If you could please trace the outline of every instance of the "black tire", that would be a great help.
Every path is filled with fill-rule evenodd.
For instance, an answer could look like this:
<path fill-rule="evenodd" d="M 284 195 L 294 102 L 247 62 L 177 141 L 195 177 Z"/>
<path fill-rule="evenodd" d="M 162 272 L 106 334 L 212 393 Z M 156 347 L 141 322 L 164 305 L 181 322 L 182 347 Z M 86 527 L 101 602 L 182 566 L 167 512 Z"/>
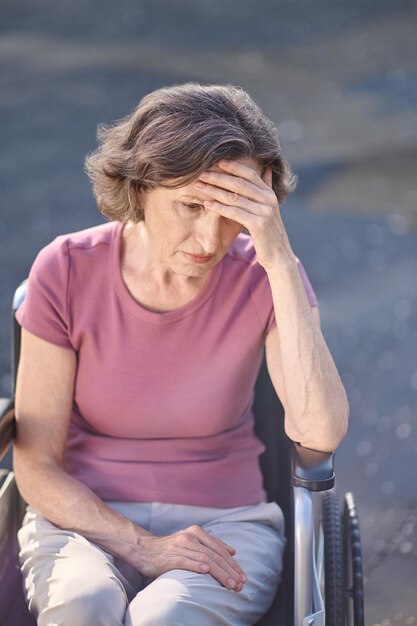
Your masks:
<path fill-rule="evenodd" d="M 360 533 L 358 513 L 354 498 L 352 492 L 345 493 L 343 515 L 343 551 L 344 573 L 345 601 L 346 626 L 364 626 L 364 601 L 363 578 Z"/>
<path fill-rule="evenodd" d="M 334 489 L 323 493 L 322 508 L 322 522 L 324 538 L 324 578 L 325 600 L 325 622 L 326 626 L 345 626 L 345 610 L 344 591 L 342 558 L 343 550 L 343 541 L 339 503 L 337 492 Z"/>

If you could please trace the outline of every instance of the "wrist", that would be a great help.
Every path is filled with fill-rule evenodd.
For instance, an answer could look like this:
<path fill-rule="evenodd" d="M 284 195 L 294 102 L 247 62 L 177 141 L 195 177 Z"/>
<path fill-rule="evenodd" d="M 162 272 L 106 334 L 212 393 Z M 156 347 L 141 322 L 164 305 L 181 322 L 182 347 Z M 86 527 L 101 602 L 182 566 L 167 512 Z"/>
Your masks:
<path fill-rule="evenodd" d="M 132 522 L 133 532 L 133 546 L 139 550 L 141 550 L 148 539 L 155 537 L 155 535 L 149 531 L 139 525 Z"/>
<path fill-rule="evenodd" d="M 119 551 L 119 556 L 139 571 L 140 571 L 143 564 L 143 554 L 145 550 L 145 545 L 148 539 L 155 536 L 144 528 L 129 520 L 130 524 L 127 532 L 124 537 L 123 546 L 123 555 Z"/>
<path fill-rule="evenodd" d="M 267 274 L 273 274 L 291 271 L 297 267 L 297 265 L 294 253 L 291 251 L 287 251 L 289 252 L 282 253 L 270 261 L 262 265 L 263 266 Z"/>
<path fill-rule="evenodd" d="M 274 233 L 265 245 L 265 242 L 262 246 L 258 245 L 259 250 L 258 261 L 262 265 L 266 272 L 278 270 L 281 268 L 291 267 L 295 262 L 295 256 L 290 244 L 286 232 L 282 232 L 278 235 Z"/>

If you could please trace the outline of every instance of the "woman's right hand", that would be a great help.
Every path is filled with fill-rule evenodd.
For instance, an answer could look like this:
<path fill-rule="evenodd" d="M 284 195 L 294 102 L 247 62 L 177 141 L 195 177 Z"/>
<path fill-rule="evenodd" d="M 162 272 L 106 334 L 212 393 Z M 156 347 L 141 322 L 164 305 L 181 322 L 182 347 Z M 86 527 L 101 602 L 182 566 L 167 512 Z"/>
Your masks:
<path fill-rule="evenodd" d="M 146 576 L 153 578 L 173 569 L 182 569 L 200 573 L 209 573 L 224 586 L 235 591 L 241 591 L 247 578 L 240 566 L 232 557 L 236 550 L 219 539 L 214 537 L 197 525 L 192 525 L 186 528 L 166 536 L 160 537 L 150 535 L 141 537 L 141 550 L 139 570 Z"/>

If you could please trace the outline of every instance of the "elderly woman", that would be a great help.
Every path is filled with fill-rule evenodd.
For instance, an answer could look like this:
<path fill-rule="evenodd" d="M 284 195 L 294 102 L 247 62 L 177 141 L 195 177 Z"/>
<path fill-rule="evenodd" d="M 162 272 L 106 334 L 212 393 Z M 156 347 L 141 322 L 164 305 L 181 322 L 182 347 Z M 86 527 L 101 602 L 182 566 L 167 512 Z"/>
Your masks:
<path fill-rule="evenodd" d="M 269 373 L 285 410 L 285 430 L 290 438 L 311 449 L 334 451 L 347 431 L 348 405 L 345 391 L 320 329 L 317 302 L 304 269 L 293 252 L 280 214 L 280 203 L 294 186 L 294 178 L 281 152 L 275 127 L 243 90 L 230 86 L 202 86 L 194 83 L 157 90 L 144 98 L 130 116 L 99 131 L 100 147 L 85 160 L 99 208 L 110 221 L 82 231 L 58 237 L 38 254 L 31 270 L 26 300 L 16 314 L 23 329 L 16 398 L 17 426 L 14 461 L 17 484 L 29 506 L 19 535 L 21 563 L 29 607 L 40 625 L 173 626 L 252 625 L 268 610 L 280 581 L 285 542 L 283 513 L 277 504 L 266 500 L 258 458 L 265 448 L 254 433 L 252 407 L 255 383 L 265 347 Z"/>

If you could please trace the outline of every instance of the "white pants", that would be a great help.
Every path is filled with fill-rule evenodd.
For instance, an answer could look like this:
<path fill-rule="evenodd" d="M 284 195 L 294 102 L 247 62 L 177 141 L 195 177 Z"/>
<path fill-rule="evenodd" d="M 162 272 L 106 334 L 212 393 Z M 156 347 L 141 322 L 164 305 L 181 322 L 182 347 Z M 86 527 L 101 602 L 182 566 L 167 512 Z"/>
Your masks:
<path fill-rule="evenodd" d="M 76 533 L 58 528 L 29 507 L 18 535 L 20 547 L 20 559 L 29 609 L 41 626 L 253 626 L 272 604 L 280 581 L 285 543 L 283 514 L 279 506 L 272 502 L 233 508 L 215 508 L 159 503 L 124 503 L 108 502 L 107 504 L 157 536 L 167 535 L 195 523 L 214 536 L 221 539 L 236 549 L 235 560 L 243 567 L 248 579 L 240 593 L 227 589 L 209 574 L 177 569 L 171 570 L 153 579 L 144 576 L 132 567 Z"/>

